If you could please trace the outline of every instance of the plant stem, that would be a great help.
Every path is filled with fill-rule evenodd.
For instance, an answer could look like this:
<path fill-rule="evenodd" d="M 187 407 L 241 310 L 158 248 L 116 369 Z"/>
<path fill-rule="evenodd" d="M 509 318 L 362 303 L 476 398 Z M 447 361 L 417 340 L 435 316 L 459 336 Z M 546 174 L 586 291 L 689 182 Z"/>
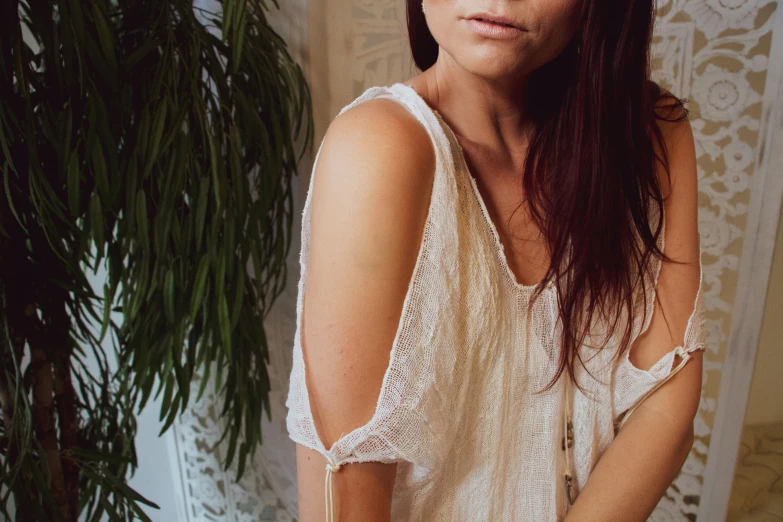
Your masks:
<path fill-rule="evenodd" d="M 53 403 L 54 397 L 52 365 L 48 358 L 44 347 L 36 340 L 30 339 L 31 359 L 31 368 L 34 374 L 33 397 L 33 416 L 36 434 L 38 440 L 42 448 L 49 472 L 50 482 L 54 498 L 61 515 L 66 522 L 74 522 L 70 515 L 69 501 L 66 490 L 62 464 L 60 456 L 55 428 Z M 30 318 L 36 311 L 29 306 L 24 312 Z"/>
<path fill-rule="evenodd" d="M 54 367 L 54 381 L 55 401 L 60 431 L 59 435 L 60 449 L 62 456 L 63 475 L 65 483 L 66 497 L 69 502 L 70 519 L 75 521 L 77 517 L 77 510 L 79 495 L 79 468 L 71 453 L 78 445 L 78 429 L 75 399 L 75 394 L 71 377 L 71 364 L 72 348 L 69 342 L 70 321 L 66 312 L 64 291 L 57 291 L 57 304 L 53 306 L 55 314 L 53 329 L 51 337 L 52 342 L 61 345 L 55 352 L 56 363 Z"/>

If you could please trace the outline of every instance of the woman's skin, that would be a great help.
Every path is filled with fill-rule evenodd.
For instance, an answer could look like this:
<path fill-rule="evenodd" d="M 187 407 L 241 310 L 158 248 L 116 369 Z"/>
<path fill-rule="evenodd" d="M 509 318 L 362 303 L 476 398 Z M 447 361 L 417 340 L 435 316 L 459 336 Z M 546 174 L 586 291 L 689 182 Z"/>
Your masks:
<path fill-rule="evenodd" d="M 327 131 L 315 169 L 308 282 L 303 304 L 302 345 L 307 368 L 307 383 L 314 420 L 324 446 L 328 448 L 341 436 L 369 421 L 374 411 L 422 236 L 435 169 L 435 155 L 425 129 L 403 106 L 391 100 L 375 99 L 356 106 L 334 119 Z M 454 129 L 504 247 L 510 266 L 520 284 L 534 284 L 542 279 L 550 263 L 545 245 L 523 206 L 512 214 L 524 197 L 519 176 L 523 166 L 530 126 L 525 113 L 524 87 L 529 73 L 557 56 L 572 38 L 577 22 L 578 0 L 483 1 L 479 0 L 426 0 L 427 23 L 441 50 L 434 66 L 407 81 Z M 637 409 L 596 465 L 565 521 L 643 522 L 684 463 L 693 441 L 693 421 L 700 397 L 702 358 L 697 350 L 688 364 Z M 648 330 L 630 349 L 631 363 L 648 370 L 661 356 L 682 343 L 698 287 L 697 189 L 695 156 L 691 126 L 686 122 L 661 124 L 670 161 L 671 185 L 661 173 L 666 203 L 665 253 L 684 264 L 663 264 L 658 281 L 659 300 Z M 336 519 L 340 522 L 389 521 L 396 465 L 373 462 L 346 464 L 332 476 Z M 317 452 L 297 444 L 297 460 L 300 522 L 324 520 L 325 458 Z M 523 28 L 518 38 L 494 41 L 471 31 L 464 17 L 480 12 L 505 15 Z"/>

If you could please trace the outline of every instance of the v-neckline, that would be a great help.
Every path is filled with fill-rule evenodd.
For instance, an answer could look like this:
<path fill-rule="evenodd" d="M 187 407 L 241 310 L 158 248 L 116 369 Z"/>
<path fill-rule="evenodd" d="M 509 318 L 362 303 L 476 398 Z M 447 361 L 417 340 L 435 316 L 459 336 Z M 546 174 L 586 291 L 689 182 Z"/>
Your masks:
<path fill-rule="evenodd" d="M 411 93 L 428 110 L 435 115 L 444 130 L 457 145 L 459 156 L 458 160 L 462 168 L 467 175 L 473 191 L 475 201 L 479 206 L 485 225 L 493 239 L 498 258 L 509 281 L 518 292 L 532 293 L 541 286 L 543 281 L 528 285 L 519 283 L 514 273 L 511 269 L 505 251 L 505 245 L 501 242 L 499 234 L 495 225 L 491 218 L 484 200 L 478 188 L 476 180 L 468 167 L 464 151 L 455 133 L 438 111 L 427 103 L 415 89 L 408 85 L 398 81 L 390 87 L 399 85 Z M 546 285 L 545 290 L 553 288 L 555 284 L 550 280 Z"/>

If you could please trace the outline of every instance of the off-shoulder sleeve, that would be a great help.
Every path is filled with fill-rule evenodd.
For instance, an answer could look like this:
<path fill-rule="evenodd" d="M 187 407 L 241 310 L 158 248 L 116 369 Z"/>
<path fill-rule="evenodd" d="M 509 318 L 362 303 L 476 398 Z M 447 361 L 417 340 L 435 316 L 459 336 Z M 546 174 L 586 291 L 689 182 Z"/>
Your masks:
<path fill-rule="evenodd" d="M 302 318 L 310 250 L 311 208 L 314 176 L 311 177 L 302 215 L 302 237 L 299 261 L 301 270 L 296 309 L 296 329 L 294 341 L 292 368 L 286 405 L 288 409 L 286 423 L 290 440 L 319 452 L 327 459 L 327 471 L 336 471 L 344 464 L 370 461 L 387 463 L 407 461 L 428 468 L 433 464 L 428 454 L 435 445 L 432 441 L 425 406 L 431 354 L 427 348 L 436 324 L 433 318 L 437 312 L 436 295 L 427 284 L 441 268 L 439 257 L 443 249 L 435 229 L 438 215 L 442 212 L 441 157 L 436 154 L 436 172 L 422 238 L 411 278 L 405 295 L 401 314 L 390 352 L 388 363 L 372 418 L 367 423 L 340 436 L 330 448 L 326 448 L 316 429 L 309 398 L 302 346 Z M 373 87 L 342 111 L 380 93 Z M 413 106 L 402 103 L 419 117 Z M 320 154 L 319 148 L 312 171 Z M 431 125 L 424 126 L 431 134 Z"/>
<path fill-rule="evenodd" d="M 683 343 L 665 354 L 646 371 L 635 366 L 629 359 L 629 349 L 623 353 L 615 365 L 612 383 L 613 414 L 615 425 L 615 431 L 619 429 L 635 409 L 650 395 L 678 372 L 690 360 L 692 352 L 706 348 L 706 338 L 704 320 L 703 269 L 700 254 L 699 257 L 699 283 L 691 314 L 688 320 Z M 642 332 L 650 325 L 648 320 Z"/>
<path fill-rule="evenodd" d="M 444 330 L 451 331 L 441 319 L 444 303 L 449 303 L 452 297 L 449 285 L 438 284 L 445 270 L 455 270 L 458 259 L 457 239 L 443 230 L 457 230 L 458 211 L 455 179 L 450 173 L 452 162 L 450 144 L 437 115 L 411 88 L 401 83 L 388 87 L 372 87 L 343 109 L 341 113 L 362 102 L 375 97 L 385 97 L 400 103 L 413 114 L 426 130 L 435 150 L 435 171 L 424 228 L 415 263 L 404 299 L 397 329 L 390 348 L 389 359 L 373 414 L 368 422 L 341 436 L 327 449 L 316 430 L 307 387 L 305 361 L 302 348 L 302 318 L 310 252 L 311 208 L 314 176 L 311 177 L 303 211 L 300 259 L 301 275 L 299 279 L 292 367 L 286 406 L 288 410 L 286 425 L 290 439 L 323 455 L 326 459 L 325 502 L 328 517 L 332 511 L 331 476 L 345 464 L 365 462 L 407 462 L 416 467 L 416 472 L 427 474 L 441 467 L 446 452 L 438 442 L 445 432 L 442 427 L 450 412 L 438 402 L 443 395 L 432 390 L 437 387 L 433 369 L 441 364 L 437 348 L 442 341 L 434 342 Z M 320 146 L 313 167 L 313 173 L 320 154 Z"/>

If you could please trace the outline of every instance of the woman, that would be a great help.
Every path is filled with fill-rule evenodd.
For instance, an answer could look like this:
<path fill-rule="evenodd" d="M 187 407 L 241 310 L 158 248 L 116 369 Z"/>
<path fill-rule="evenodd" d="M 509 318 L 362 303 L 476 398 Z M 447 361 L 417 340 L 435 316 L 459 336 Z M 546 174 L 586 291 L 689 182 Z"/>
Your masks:
<path fill-rule="evenodd" d="M 369 88 L 334 118 L 318 151 L 304 210 L 297 326 L 287 424 L 297 449 L 300 520 L 448 522 L 475 521 L 645 521 L 683 464 L 693 443 L 693 420 L 699 402 L 704 341 L 697 214 L 697 183 L 693 136 L 681 102 L 649 81 L 648 56 L 654 12 L 652 0 L 409 0 L 408 23 L 413 56 L 422 72 L 405 82 Z"/>

